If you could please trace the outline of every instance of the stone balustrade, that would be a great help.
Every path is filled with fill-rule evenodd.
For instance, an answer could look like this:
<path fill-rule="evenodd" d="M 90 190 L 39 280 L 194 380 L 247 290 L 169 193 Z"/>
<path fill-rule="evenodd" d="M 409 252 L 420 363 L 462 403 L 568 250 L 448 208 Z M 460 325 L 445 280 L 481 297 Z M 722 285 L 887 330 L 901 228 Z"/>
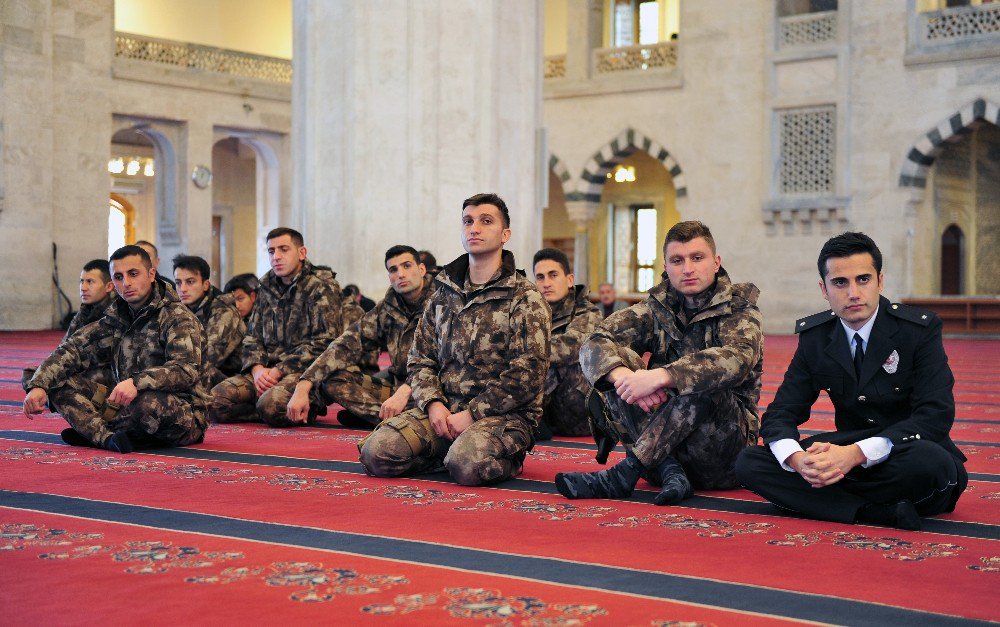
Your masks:
<path fill-rule="evenodd" d="M 677 64 L 677 44 L 673 41 L 646 45 L 593 49 L 593 63 L 594 73 L 598 75 L 607 74 L 642 72 L 652 70 L 673 70 Z"/>
<path fill-rule="evenodd" d="M 827 43 L 836 41 L 837 35 L 837 11 L 826 11 L 786 16 L 778 18 L 777 44 L 779 51 L 794 47 Z"/>
<path fill-rule="evenodd" d="M 292 64 L 289 60 L 194 44 L 153 38 L 134 34 L 118 32 L 115 36 L 115 57 L 172 66 L 192 71 L 225 74 L 275 83 L 290 84 L 292 79 Z"/>
<path fill-rule="evenodd" d="M 1000 34 L 1000 4 L 992 3 L 989 4 L 955 7 L 937 11 L 920 13 L 918 17 L 918 28 L 917 36 L 920 42 L 929 44 L 981 38 Z"/>
<path fill-rule="evenodd" d="M 564 78 L 566 75 L 566 54 L 560 55 L 552 55 L 544 57 L 544 79 Z"/>

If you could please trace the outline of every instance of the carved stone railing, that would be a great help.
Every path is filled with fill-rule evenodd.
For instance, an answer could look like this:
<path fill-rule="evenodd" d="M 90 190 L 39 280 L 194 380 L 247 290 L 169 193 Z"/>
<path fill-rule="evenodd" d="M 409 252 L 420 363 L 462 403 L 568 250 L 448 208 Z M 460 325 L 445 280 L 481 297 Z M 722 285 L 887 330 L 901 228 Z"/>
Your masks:
<path fill-rule="evenodd" d="M 955 7 L 933 12 L 920 13 L 918 19 L 918 31 L 917 36 L 920 42 L 931 44 L 942 42 L 948 42 L 1000 35 L 1000 3 Z"/>
<path fill-rule="evenodd" d="M 562 78 L 566 76 L 566 54 L 556 55 L 546 56 L 544 59 L 544 78 L 547 79 Z"/>
<path fill-rule="evenodd" d="M 593 54 L 593 63 L 594 73 L 598 75 L 606 74 L 642 72 L 652 70 L 669 70 L 675 68 L 677 64 L 677 43 L 672 41 L 646 45 L 623 47 L 594 49 Z"/>
<path fill-rule="evenodd" d="M 276 83 L 290 84 L 292 79 L 292 64 L 289 60 L 188 43 L 157 39 L 139 35 L 118 32 L 115 37 L 115 57 L 129 59 L 172 66 L 188 70 L 219 73 Z"/>
<path fill-rule="evenodd" d="M 837 41 L 837 11 L 826 11 L 788 16 L 778 18 L 777 44 L 780 51 L 793 47 L 814 45 Z"/>

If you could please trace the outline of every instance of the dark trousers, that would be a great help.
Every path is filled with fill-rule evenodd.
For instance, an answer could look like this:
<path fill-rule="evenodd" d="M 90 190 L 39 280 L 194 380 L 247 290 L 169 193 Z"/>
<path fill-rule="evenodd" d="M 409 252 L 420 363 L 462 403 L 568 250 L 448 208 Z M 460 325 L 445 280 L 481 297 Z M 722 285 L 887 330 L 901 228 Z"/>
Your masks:
<path fill-rule="evenodd" d="M 737 460 L 736 475 L 741 484 L 779 507 L 797 512 L 811 518 L 846 523 L 854 522 L 859 509 L 868 503 L 891 504 L 904 500 L 911 501 L 921 516 L 929 516 L 952 511 L 969 478 L 962 462 L 937 444 L 923 439 L 894 444 L 888 459 L 869 468 L 856 467 L 837 483 L 821 488 L 814 488 L 796 472 L 785 471 L 767 446 L 752 447 L 743 451 Z M 832 434 L 819 434 L 802 442 L 803 450 L 813 442 L 839 439 Z"/>

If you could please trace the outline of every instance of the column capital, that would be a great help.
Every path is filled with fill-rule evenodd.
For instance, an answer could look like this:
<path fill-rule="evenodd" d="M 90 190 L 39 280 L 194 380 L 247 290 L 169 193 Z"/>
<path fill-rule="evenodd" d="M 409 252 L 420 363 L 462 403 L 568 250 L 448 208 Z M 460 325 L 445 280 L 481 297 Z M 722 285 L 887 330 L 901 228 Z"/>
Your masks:
<path fill-rule="evenodd" d="M 597 217 L 599 208 L 599 204 L 591 201 L 581 200 L 576 201 L 567 201 L 565 205 L 568 216 L 577 226 L 578 230 L 582 229 L 586 229 L 587 225 Z"/>

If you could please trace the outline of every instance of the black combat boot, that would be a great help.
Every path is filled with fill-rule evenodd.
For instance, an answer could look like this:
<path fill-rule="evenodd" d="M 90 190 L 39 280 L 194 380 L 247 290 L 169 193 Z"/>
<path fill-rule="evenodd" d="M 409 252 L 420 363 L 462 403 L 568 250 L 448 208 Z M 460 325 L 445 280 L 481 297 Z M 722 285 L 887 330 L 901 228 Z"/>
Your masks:
<path fill-rule="evenodd" d="M 681 465 L 672 457 L 668 456 L 657 468 L 662 482 L 660 491 L 654 499 L 655 505 L 673 505 L 693 496 L 694 492 L 693 488 Z"/>
<path fill-rule="evenodd" d="M 104 448 L 111 451 L 123 454 L 131 453 L 134 449 L 134 445 L 125 430 L 121 430 L 109 437 L 104 443 Z"/>
<path fill-rule="evenodd" d="M 67 428 L 62 431 L 60 435 L 62 440 L 68 445 L 80 447 L 96 447 L 90 440 L 72 428 Z"/>
<path fill-rule="evenodd" d="M 559 492 L 568 499 L 596 498 L 624 498 L 631 495 L 644 469 L 642 464 L 630 450 L 625 459 L 612 467 L 600 471 L 585 473 L 587 472 L 560 473 L 555 476 L 555 484 Z"/>

